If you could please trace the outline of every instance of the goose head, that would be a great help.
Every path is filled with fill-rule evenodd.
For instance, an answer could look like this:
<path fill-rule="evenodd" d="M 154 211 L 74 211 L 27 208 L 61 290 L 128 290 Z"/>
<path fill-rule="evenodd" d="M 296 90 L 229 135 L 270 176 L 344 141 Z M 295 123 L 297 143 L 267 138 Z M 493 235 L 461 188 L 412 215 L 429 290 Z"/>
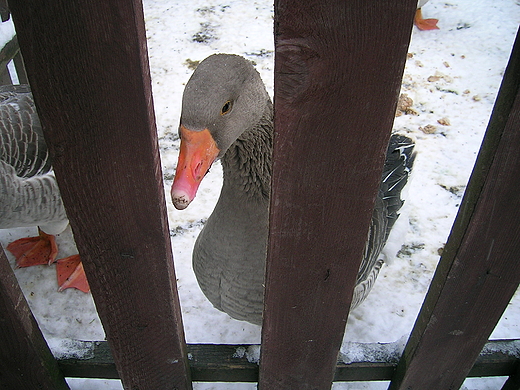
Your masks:
<path fill-rule="evenodd" d="M 222 157 L 233 143 L 245 132 L 253 128 L 260 120 L 269 101 L 269 97 L 260 76 L 250 61 L 236 55 L 217 54 L 209 57 L 200 63 L 186 85 L 183 96 L 179 132 L 181 143 L 175 178 L 171 191 L 172 200 L 175 207 L 180 210 L 186 208 L 194 198 L 201 181 L 215 160 Z"/>

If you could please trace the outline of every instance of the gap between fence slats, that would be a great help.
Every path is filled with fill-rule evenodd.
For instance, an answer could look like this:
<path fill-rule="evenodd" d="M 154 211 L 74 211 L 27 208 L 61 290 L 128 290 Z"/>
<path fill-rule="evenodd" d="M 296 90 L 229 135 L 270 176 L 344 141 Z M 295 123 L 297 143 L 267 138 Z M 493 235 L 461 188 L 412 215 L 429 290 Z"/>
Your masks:
<path fill-rule="evenodd" d="M 450 236 L 398 368 L 390 389 L 455 389 L 460 387 L 478 355 L 518 287 L 520 280 L 520 263 L 517 258 L 520 251 L 520 177 L 520 76 L 520 43 L 518 35 L 511 56 L 479 155 Z"/>

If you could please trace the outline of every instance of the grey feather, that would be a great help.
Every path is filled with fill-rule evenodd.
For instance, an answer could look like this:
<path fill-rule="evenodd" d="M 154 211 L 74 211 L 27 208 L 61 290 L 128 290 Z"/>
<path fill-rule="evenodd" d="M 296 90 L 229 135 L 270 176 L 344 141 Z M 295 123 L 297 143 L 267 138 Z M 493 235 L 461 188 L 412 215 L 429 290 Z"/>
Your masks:
<path fill-rule="evenodd" d="M 0 152 L 0 228 L 39 226 L 49 234 L 56 234 L 65 229 L 68 223 L 66 214 L 54 175 L 51 170 L 51 161 L 31 92 L 28 86 L 4 86 L 0 88 L 0 135 L 1 139 Z"/>

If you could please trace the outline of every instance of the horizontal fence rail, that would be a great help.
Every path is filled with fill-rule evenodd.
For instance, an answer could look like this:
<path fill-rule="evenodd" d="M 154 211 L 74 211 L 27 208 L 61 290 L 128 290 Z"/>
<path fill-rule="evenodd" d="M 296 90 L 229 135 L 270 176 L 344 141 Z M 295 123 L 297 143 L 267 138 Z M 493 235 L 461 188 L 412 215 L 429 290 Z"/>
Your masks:
<path fill-rule="evenodd" d="M 188 344 L 187 348 L 189 364 L 193 381 L 202 382 L 257 382 L 259 367 L 256 361 L 260 347 L 259 345 Z M 362 359 L 346 362 L 341 361 L 342 355 L 336 365 L 334 381 L 372 381 L 391 380 L 398 362 L 400 355 L 394 348 L 389 348 L 389 344 L 369 343 L 352 343 L 352 347 L 357 350 L 362 349 L 370 352 L 370 356 L 378 356 L 378 360 Z M 63 374 L 68 377 L 118 379 L 119 376 L 107 342 L 95 342 L 77 341 L 76 347 L 82 351 L 83 358 L 70 358 L 64 357 L 58 358 L 58 364 Z M 468 377 L 512 376 L 516 371 L 516 365 L 520 356 L 520 340 L 493 340 L 486 344 L 469 373 Z"/>

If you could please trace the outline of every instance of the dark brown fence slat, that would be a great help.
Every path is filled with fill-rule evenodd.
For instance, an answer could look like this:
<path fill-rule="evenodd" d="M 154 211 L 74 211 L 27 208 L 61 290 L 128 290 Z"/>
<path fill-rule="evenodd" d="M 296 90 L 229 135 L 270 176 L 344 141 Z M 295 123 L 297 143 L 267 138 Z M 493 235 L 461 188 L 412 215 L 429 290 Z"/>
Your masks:
<path fill-rule="evenodd" d="M 0 14 L 2 22 L 8 21 L 10 16 L 9 7 L 7 1 L 8 0 L 0 0 Z"/>
<path fill-rule="evenodd" d="M 90 1 L 68 0 L 41 2 L 19 0 L 9 2 L 24 60 L 53 160 L 56 175 L 74 234 L 89 280 L 93 296 L 125 388 L 130 389 L 191 389 L 169 234 L 153 109 L 142 4 L 139 0 Z"/>
<path fill-rule="evenodd" d="M 512 375 L 510 375 L 508 379 L 504 384 L 501 390 L 520 390 L 520 360 L 517 360 L 515 366 L 516 366 L 515 370 Z"/>
<path fill-rule="evenodd" d="M 0 247 L 0 389 L 30 389 L 53 390 L 64 390 L 69 388 L 66 383 L 56 361 L 50 351 L 24 297 L 4 251 Z"/>
<path fill-rule="evenodd" d="M 455 389 L 461 386 L 473 363 L 517 288 L 520 280 L 520 263 L 518 259 L 520 249 L 520 183 L 517 179 L 520 175 L 520 65 L 520 43 L 517 37 L 511 57 L 479 156 L 450 236 L 437 270 L 390 389 Z"/>
<path fill-rule="evenodd" d="M 391 128 L 417 1 L 311 1 L 277 0 L 275 4 L 275 140 L 267 274 L 259 389 L 329 389 L 332 381 L 338 352 L 344 331 L 356 276 L 362 256 Z"/>
<path fill-rule="evenodd" d="M 8 85 L 12 84 L 12 82 L 8 68 L 6 66 L 2 68 L 1 67 L 0 84 L 1 85 Z"/>

